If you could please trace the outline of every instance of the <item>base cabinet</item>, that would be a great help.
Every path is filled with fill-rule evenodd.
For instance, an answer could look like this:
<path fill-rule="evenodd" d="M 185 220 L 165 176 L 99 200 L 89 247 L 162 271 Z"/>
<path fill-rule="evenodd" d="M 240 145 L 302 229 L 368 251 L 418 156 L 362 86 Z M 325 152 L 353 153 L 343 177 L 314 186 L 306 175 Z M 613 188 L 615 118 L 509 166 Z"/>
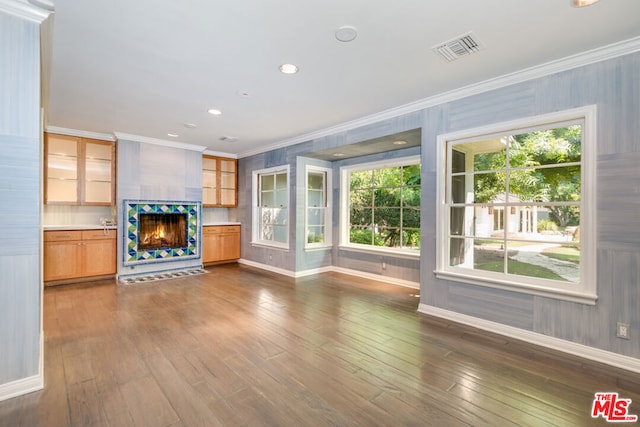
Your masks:
<path fill-rule="evenodd" d="M 116 230 L 109 230 L 98 229 L 94 230 L 44 231 L 44 282 L 61 281 L 99 276 L 116 275 Z"/>
<path fill-rule="evenodd" d="M 232 262 L 240 258 L 240 225 L 233 225 L 231 226 L 203 226 L 203 239 L 202 250 L 203 264 L 228 262 Z"/>

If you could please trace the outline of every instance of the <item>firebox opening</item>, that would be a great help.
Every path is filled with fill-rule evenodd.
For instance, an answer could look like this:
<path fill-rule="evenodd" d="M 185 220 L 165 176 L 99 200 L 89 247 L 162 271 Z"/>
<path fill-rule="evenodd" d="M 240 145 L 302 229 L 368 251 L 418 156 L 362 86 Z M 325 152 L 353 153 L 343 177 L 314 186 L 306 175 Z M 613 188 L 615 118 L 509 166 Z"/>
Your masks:
<path fill-rule="evenodd" d="M 187 215 L 184 213 L 157 213 L 143 214 L 141 213 L 139 219 L 139 239 L 138 250 L 145 250 L 179 248 L 183 248 L 187 247 Z"/>

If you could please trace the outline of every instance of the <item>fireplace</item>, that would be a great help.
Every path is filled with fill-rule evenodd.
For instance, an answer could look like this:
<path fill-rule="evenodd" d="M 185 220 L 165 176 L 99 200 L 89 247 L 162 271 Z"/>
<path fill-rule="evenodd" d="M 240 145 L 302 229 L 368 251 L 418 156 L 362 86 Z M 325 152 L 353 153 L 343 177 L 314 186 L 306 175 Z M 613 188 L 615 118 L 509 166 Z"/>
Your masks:
<path fill-rule="evenodd" d="M 125 227 L 124 231 L 124 265 L 133 265 L 142 263 L 172 261 L 200 258 L 199 227 L 199 220 L 201 209 L 201 202 L 177 202 L 155 201 L 124 200 Z"/>
<path fill-rule="evenodd" d="M 145 250 L 167 248 L 185 248 L 187 245 L 187 240 L 186 213 L 146 213 L 139 216 L 140 223 L 139 228 L 139 250 Z"/>

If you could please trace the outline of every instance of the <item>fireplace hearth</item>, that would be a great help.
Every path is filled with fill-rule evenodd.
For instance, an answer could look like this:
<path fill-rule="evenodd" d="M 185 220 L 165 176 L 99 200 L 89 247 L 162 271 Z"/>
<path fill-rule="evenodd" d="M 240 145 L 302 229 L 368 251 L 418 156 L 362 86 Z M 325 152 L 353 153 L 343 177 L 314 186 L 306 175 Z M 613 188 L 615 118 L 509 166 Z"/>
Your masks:
<path fill-rule="evenodd" d="M 142 263 L 174 261 L 183 260 L 200 257 L 199 242 L 199 221 L 201 209 L 201 202 L 177 202 L 155 201 L 124 200 L 125 227 L 124 231 L 124 265 L 134 265 Z"/>

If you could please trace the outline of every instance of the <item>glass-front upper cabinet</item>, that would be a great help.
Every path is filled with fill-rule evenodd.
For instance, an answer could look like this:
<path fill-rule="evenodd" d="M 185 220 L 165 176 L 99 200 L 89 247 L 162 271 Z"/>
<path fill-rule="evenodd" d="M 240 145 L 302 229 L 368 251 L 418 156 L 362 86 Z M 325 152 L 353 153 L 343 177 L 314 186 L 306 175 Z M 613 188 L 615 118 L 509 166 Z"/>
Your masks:
<path fill-rule="evenodd" d="M 217 157 L 208 155 L 203 155 L 203 206 L 208 207 L 237 207 L 237 159 Z"/>
<path fill-rule="evenodd" d="M 66 135 L 45 133 L 45 191 L 44 195 L 46 204 L 74 205 L 100 205 L 109 206 L 114 204 L 115 196 L 115 142 L 105 141 Z"/>
<path fill-rule="evenodd" d="M 215 206 L 219 205 L 217 178 L 218 166 L 218 162 L 216 158 L 204 155 L 203 160 L 203 206 Z"/>

